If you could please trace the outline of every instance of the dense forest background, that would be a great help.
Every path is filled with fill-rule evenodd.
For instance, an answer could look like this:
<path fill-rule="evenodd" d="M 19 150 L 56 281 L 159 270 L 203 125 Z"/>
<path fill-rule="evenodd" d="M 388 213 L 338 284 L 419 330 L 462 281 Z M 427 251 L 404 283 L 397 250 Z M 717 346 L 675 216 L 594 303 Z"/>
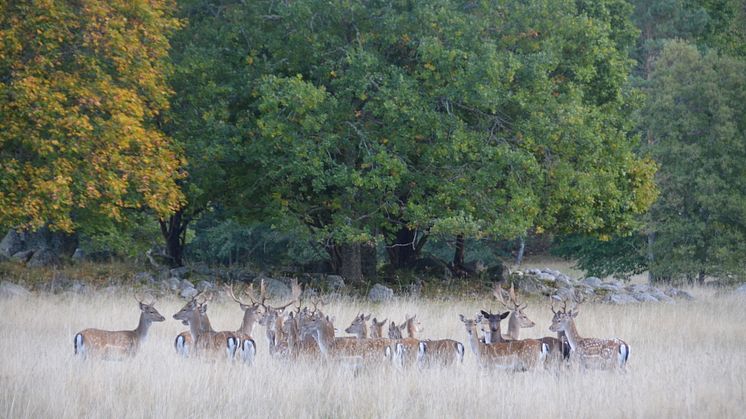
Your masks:
<path fill-rule="evenodd" d="M 155 258 L 173 267 L 191 263 L 252 265 L 266 269 L 335 272 L 354 283 L 383 274 L 442 263 L 457 276 L 473 275 L 477 259 L 489 267 L 518 263 L 525 251 L 551 252 L 574 260 L 591 275 L 623 277 L 648 270 L 651 281 L 703 281 L 707 277 L 743 280 L 746 234 L 746 3 L 735 0 L 625 1 L 621 0 L 385 1 L 306 0 L 288 1 L 125 0 L 103 1 L 49 0 L 34 2 L 0 1 L 0 226 L 10 231 L 0 247 L 6 257 L 31 258 L 13 243 L 32 241 L 34 233 L 72 244 L 55 247 L 64 261 L 77 247 L 91 258 Z"/>

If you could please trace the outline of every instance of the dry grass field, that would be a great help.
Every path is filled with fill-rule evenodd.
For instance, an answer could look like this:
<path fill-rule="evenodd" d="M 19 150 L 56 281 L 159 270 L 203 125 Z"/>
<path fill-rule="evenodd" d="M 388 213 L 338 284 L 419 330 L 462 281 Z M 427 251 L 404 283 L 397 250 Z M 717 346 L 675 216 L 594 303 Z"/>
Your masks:
<path fill-rule="evenodd" d="M 185 327 L 170 317 L 184 304 L 176 298 L 166 298 L 155 305 L 168 320 L 153 325 L 149 338 L 135 358 L 122 361 L 80 360 L 73 356 L 73 334 L 84 328 L 130 329 L 136 326 L 139 311 L 132 295 L 44 295 L 0 300 L 0 418 L 103 418 L 301 417 L 441 417 L 464 418 L 499 417 L 581 418 L 654 417 L 744 417 L 746 402 L 746 300 L 704 289 L 691 289 L 697 300 L 672 304 L 646 304 L 622 306 L 589 305 L 582 307 L 576 325 L 583 336 L 623 338 L 632 347 L 627 373 L 575 370 L 510 373 L 480 370 L 468 346 L 464 364 L 443 368 L 397 370 L 384 364 L 355 373 L 337 364 L 309 361 L 289 364 L 269 357 L 263 327 L 255 327 L 259 352 L 254 366 L 232 365 L 227 362 L 176 358 L 172 344 L 174 336 Z M 360 310 L 401 321 L 406 314 L 417 314 L 423 324 L 422 338 L 450 337 L 465 343 L 465 330 L 457 314 L 473 316 L 479 308 L 499 308 L 486 294 L 482 300 L 399 300 L 379 306 L 352 300 L 332 301 L 325 309 L 341 332 Z M 236 304 L 226 299 L 211 303 L 209 311 L 215 328 L 236 329 L 243 314 Z M 533 301 L 526 312 L 538 324 L 532 329 L 523 329 L 525 338 L 549 335 L 551 312 L 545 302 Z"/>

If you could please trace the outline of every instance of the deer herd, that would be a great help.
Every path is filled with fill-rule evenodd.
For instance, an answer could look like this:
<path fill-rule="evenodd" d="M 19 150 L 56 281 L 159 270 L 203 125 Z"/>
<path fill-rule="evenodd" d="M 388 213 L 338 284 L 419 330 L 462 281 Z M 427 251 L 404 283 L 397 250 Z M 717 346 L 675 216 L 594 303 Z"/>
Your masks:
<path fill-rule="evenodd" d="M 257 346 L 254 330 L 257 323 L 264 327 L 269 354 L 273 357 L 286 359 L 317 358 L 360 366 L 373 363 L 388 362 L 400 368 L 415 365 L 421 367 L 436 365 L 445 366 L 463 362 L 465 348 L 462 343 L 451 339 L 421 339 L 418 335 L 422 330 L 416 316 L 406 316 L 404 323 L 388 322 L 387 338 L 383 335 L 388 319 L 379 320 L 360 313 L 345 330 L 348 336 L 337 336 L 333 318 L 323 313 L 319 307 L 326 303 L 316 296 L 309 306 L 303 304 L 300 286 L 294 280 L 290 300 L 283 305 L 273 306 L 267 303 L 267 292 L 263 281 L 257 297 L 252 286 L 246 287 L 237 295 L 232 285 L 226 287 L 226 292 L 241 308 L 243 316 L 239 329 L 227 331 L 214 331 L 207 314 L 207 306 L 213 294 L 203 292 L 189 300 L 173 317 L 189 328 L 175 337 L 174 346 L 176 353 L 183 357 L 207 357 L 251 364 L 255 361 Z M 629 345 L 619 339 L 582 338 L 578 333 L 575 323 L 581 301 L 577 297 L 571 309 L 567 310 L 567 301 L 562 302 L 562 308 L 555 310 L 553 302 L 551 309 L 554 316 L 549 330 L 557 334 L 539 339 L 519 339 L 520 329 L 536 326 L 524 312 L 528 305 L 519 303 L 513 288 L 508 292 L 496 286 L 492 295 L 508 310 L 501 313 L 482 310 L 473 318 L 458 315 L 465 328 L 468 344 L 480 367 L 516 371 L 538 370 L 566 365 L 597 369 L 624 369 L 630 353 Z M 141 313 L 138 326 L 135 330 L 113 331 L 86 329 L 74 335 L 74 354 L 83 358 L 90 356 L 109 358 L 135 355 L 145 338 L 151 323 L 166 320 L 154 307 L 154 301 L 146 301 L 136 296 Z M 501 322 L 508 318 L 507 334 L 501 330 Z"/>

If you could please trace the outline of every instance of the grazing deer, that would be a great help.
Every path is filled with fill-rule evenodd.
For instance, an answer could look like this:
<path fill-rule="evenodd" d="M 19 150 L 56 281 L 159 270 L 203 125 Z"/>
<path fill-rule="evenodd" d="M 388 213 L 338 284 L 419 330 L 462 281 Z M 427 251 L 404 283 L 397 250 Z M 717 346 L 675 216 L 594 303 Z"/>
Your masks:
<path fill-rule="evenodd" d="M 550 330 L 554 332 L 564 332 L 571 349 L 571 360 L 577 359 L 580 365 L 586 368 L 595 368 L 606 369 L 617 368 L 624 369 L 629 357 L 630 351 L 630 347 L 623 341 L 619 339 L 609 339 L 583 338 L 578 334 L 574 319 L 579 312 L 576 308 L 569 311 L 556 311 L 552 308 L 554 314 Z"/>
<path fill-rule="evenodd" d="M 502 343 L 486 344 L 479 340 L 478 331 L 478 325 L 482 320 L 482 316 L 480 313 L 476 319 L 468 319 L 461 315 L 460 318 L 465 325 L 468 339 L 473 352 L 476 355 L 478 363 L 483 367 L 491 367 L 504 368 L 508 370 L 519 371 L 533 369 L 543 365 L 545 359 L 548 352 L 548 346 L 537 340 L 511 341 Z"/>
<path fill-rule="evenodd" d="M 379 322 L 375 317 L 371 320 L 370 329 L 370 338 L 380 338 L 384 337 L 383 334 L 383 326 L 387 323 L 387 318 Z"/>
<path fill-rule="evenodd" d="M 188 323 L 195 353 L 206 353 L 213 354 L 225 351 L 229 360 L 234 359 L 239 345 L 239 338 L 232 332 L 225 331 L 217 332 L 213 329 L 206 314 L 207 306 L 206 302 L 198 303 L 197 298 L 199 295 L 191 299 L 180 311 L 173 315 L 174 319 Z"/>
<path fill-rule="evenodd" d="M 136 296 L 139 306 L 141 312 L 137 328 L 133 330 L 117 331 L 110 331 L 98 329 L 86 329 L 77 333 L 74 337 L 74 354 L 85 358 L 90 354 L 91 355 L 106 357 L 116 356 L 114 357 L 134 356 L 137 352 L 141 344 L 145 341 L 147 334 L 152 322 L 161 322 L 166 319 L 154 308 L 154 302 L 150 301 L 146 303 Z"/>

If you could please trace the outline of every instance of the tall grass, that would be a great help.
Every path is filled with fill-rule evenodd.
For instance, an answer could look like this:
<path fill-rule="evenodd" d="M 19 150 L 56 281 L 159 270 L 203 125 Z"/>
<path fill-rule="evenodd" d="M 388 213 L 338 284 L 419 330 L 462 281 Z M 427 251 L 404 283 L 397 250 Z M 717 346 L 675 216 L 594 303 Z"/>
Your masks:
<path fill-rule="evenodd" d="M 627 373 L 570 370 L 511 373 L 479 370 L 469 347 L 463 364 L 445 368 L 397 370 L 385 365 L 357 372 L 332 363 L 306 361 L 289 364 L 269 357 L 263 327 L 254 329 L 259 350 L 255 366 L 231 365 L 221 361 L 176 358 L 172 345 L 174 336 L 185 327 L 170 317 L 184 303 L 174 298 L 162 300 L 155 306 L 168 320 L 154 324 L 137 357 L 122 361 L 80 360 L 73 357 L 73 334 L 89 326 L 114 330 L 135 328 L 139 313 L 134 299 L 127 295 L 68 296 L 37 295 L 24 299 L 0 300 L 0 418 L 156 417 L 496 417 L 542 417 L 565 418 L 606 417 L 743 417 L 746 401 L 746 301 L 732 296 L 717 296 L 706 290 L 694 290 L 698 300 L 680 303 L 619 306 L 589 305 L 582 307 L 576 325 L 583 336 L 620 337 L 632 346 Z M 351 300 L 334 301 L 325 308 L 341 332 L 359 311 L 403 321 L 405 314 L 417 314 L 423 325 L 422 338 L 450 337 L 465 342 L 465 332 L 457 314 L 472 316 L 479 308 L 497 308 L 486 295 L 483 300 L 400 300 L 379 306 Z M 210 304 L 209 313 L 215 328 L 237 329 L 242 313 L 235 303 L 226 300 Z M 537 324 L 535 328 L 522 330 L 526 338 L 549 335 L 551 312 L 543 302 L 530 302 L 527 313 Z"/>

